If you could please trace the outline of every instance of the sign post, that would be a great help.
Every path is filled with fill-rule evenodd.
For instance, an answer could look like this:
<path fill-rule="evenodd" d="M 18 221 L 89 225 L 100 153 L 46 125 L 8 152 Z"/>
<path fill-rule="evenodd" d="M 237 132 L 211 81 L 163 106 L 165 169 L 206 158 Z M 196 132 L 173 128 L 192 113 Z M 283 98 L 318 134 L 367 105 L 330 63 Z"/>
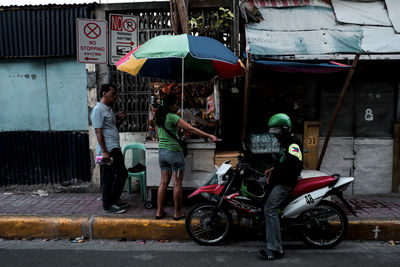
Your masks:
<path fill-rule="evenodd" d="M 102 20 L 82 19 L 77 19 L 77 60 L 79 63 L 98 64 L 107 64 L 108 58 L 108 41 L 107 26 L 107 22 Z"/>
<path fill-rule="evenodd" d="M 127 15 L 114 14 L 110 14 L 109 18 L 110 40 L 110 64 L 114 64 L 122 57 L 131 51 L 138 46 L 139 40 L 138 35 L 139 19 L 137 16 Z"/>

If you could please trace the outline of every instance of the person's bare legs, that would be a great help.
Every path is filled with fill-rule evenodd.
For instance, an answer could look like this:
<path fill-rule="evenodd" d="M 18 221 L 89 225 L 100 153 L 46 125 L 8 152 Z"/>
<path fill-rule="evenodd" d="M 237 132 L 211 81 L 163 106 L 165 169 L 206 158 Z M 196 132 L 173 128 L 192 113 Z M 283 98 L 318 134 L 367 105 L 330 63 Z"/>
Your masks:
<path fill-rule="evenodd" d="M 174 217 L 177 218 L 178 218 L 184 215 L 184 213 L 182 210 L 182 188 L 183 174 L 183 170 L 179 170 L 181 171 L 175 172 L 173 173 L 174 181 L 173 179 L 174 184 L 173 197 L 174 201 L 175 211 Z"/>
<path fill-rule="evenodd" d="M 158 189 L 157 198 L 157 203 L 158 207 L 157 211 L 156 216 L 161 216 L 165 213 L 164 210 L 164 202 L 166 195 L 167 188 L 169 183 L 171 179 L 171 172 L 162 170 L 161 173 L 161 180 L 160 185 Z"/>

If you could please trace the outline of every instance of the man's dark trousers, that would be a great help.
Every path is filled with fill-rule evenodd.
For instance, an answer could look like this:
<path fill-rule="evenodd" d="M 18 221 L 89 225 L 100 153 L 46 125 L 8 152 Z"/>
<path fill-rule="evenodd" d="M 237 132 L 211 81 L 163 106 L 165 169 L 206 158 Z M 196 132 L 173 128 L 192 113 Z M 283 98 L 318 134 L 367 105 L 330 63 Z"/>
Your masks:
<path fill-rule="evenodd" d="M 113 158 L 113 162 L 111 165 L 103 164 L 100 167 L 101 176 L 102 184 L 102 194 L 103 208 L 110 208 L 114 204 L 118 202 L 120 197 L 128 175 L 124 162 L 123 156 L 121 150 L 117 148 L 113 148 L 109 155 Z"/>
<path fill-rule="evenodd" d="M 288 196 L 293 188 L 280 184 L 274 186 L 268 197 L 264 207 L 264 213 L 266 221 L 266 235 L 267 255 L 272 255 L 272 251 L 279 252 L 283 252 L 282 245 L 280 224 L 278 216 L 278 209 L 280 205 Z"/>

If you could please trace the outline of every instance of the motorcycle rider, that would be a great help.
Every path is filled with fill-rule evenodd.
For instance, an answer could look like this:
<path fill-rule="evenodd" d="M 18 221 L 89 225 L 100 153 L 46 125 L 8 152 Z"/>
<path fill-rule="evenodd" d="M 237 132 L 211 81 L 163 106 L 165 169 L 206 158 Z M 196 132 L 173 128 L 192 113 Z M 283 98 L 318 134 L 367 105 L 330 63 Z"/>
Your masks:
<path fill-rule="evenodd" d="M 279 163 L 271 169 L 264 171 L 267 178 L 267 183 L 270 189 L 270 193 L 264 207 L 264 211 L 266 222 L 266 250 L 262 249 L 258 252 L 259 256 L 266 260 L 274 260 L 284 257 L 283 253 L 279 220 L 277 211 L 280 205 L 289 195 L 297 183 L 298 178 L 302 169 L 302 159 L 303 147 L 298 137 L 291 132 L 291 121 L 288 115 L 283 113 L 279 113 L 272 116 L 268 121 L 269 133 L 274 134 L 280 144 L 280 154 Z"/>

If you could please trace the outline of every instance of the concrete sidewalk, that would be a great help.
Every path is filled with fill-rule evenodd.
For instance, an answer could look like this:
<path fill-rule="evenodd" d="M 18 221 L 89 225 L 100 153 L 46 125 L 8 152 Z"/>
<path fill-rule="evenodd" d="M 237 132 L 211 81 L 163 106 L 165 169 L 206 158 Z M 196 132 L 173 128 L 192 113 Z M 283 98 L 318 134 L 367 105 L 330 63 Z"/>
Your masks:
<path fill-rule="evenodd" d="M 58 193 L 48 194 L 43 191 L 39 190 L 33 193 L 22 193 L 0 192 L 0 237 L 7 238 L 74 238 L 82 236 L 89 239 L 116 239 L 139 240 L 182 240 L 189 239 L 184 224 L 184 220 L 178 221 L 173 221 L 173 205 L 170 200 L 166 207 L 167 216 L 162 220 L 154 220 L 156 209 L 146 209 L 137 194 L 122 194 L 122 200 L 130 204 L 126 213 L 115 215 L 102 212 L 101 193 Z M 400 240 L 400 194 L 389 194 L 376 196 L 351 196 L 347 197 L 357 212 L 358 217 L 353 216 L 345 209 L 349 217 L 349 230 L 346 239 L 353 240 Z M 187 211 L 192 203 L 186 203 L 185 210 Z"/>

